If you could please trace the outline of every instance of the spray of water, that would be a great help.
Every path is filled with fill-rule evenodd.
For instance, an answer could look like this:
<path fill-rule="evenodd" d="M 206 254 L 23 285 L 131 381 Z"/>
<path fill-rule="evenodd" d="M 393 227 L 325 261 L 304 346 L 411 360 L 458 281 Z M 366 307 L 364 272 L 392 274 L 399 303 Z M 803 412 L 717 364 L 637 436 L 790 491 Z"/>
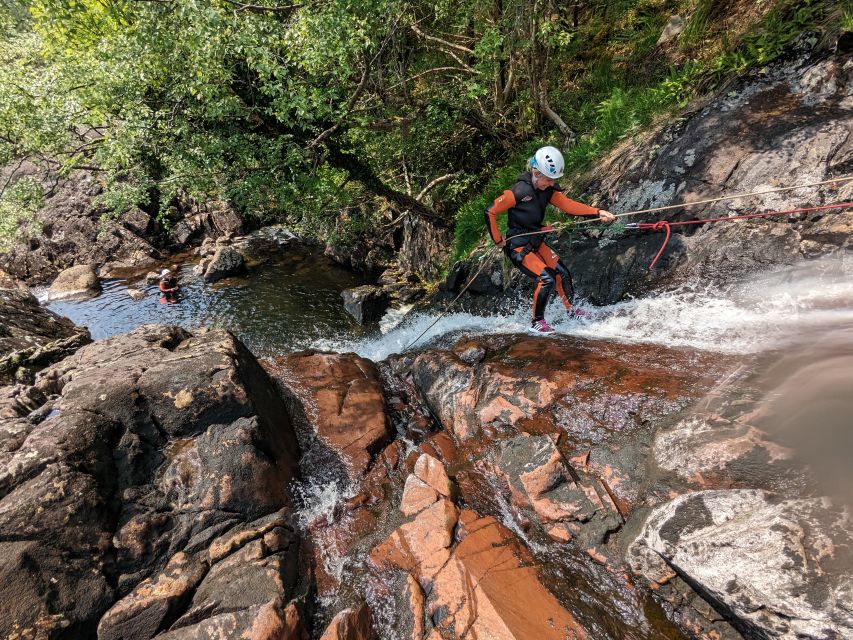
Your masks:
<path fill-rule="evenodd" d="M 567 317 L 560 304 L 552 301 L 546 316 L 560 334 L 587 338 L 694 348 L 725 353 L 753 353 L 777 347 L 794 338 L 800 331 L 853 320 L 853 263 L 840 257 L 815 261 L 754 276 L 737 284 L 723 288 L 703 283 L 683 286 L 675 290 L 601 307 L 580 304 L 587 317 Z M 401 317 L 398 312 L 383 323 L 383 333 L 362 339 L 323 339 L 313 344 L 315 348 L 342 352 L 351 351 L 374 360 L 381 360 L 393 353 L 400 353 L 438 317 L 437 312 L 417 312 Z M 530 315 L 529 299 L 516 300 L 508 313 L 484 316 L 461 312 L 447 313 L 414 348 L 420 348 L 463 333 L 492 334 L 528 331 Z"/>
<path fill-rule="evenodd" d="M 295 513 L 299 527 L 304 535 L 312 537 L 320 552 L 324 572 L 335 579 L 340 584 L 348 567 L 354 559 L 346 555 L 335 532 L 339 530 L 346 530 L 349 526 L 350 514 L 336 507 L 355 494 L 355 487 L 335 482 L 325 482 L 318 478 L 313 478 L 300 482 L 295 482 L 291 487 L 298 506 Z M 333 594 L 329 594 L 328 598 L 333 598 Z"/>

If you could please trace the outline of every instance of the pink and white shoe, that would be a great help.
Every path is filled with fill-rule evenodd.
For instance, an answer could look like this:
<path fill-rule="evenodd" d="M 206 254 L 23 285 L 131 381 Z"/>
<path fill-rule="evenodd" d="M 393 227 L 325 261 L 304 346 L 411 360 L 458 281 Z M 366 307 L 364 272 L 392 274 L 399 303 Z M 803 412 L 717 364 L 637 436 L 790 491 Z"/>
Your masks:
<path fill-rule="evenodd" d="M 529 330 L 535 334 L 547 334 L 554 333 L 555 330 L 543 319 L 533 322 Z"/>

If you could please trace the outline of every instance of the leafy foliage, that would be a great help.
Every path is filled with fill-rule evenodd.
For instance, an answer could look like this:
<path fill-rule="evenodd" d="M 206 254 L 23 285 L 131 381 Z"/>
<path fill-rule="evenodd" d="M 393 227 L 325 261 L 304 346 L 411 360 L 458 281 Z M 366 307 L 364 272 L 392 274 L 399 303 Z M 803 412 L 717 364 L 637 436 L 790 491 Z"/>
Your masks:
<path fill-rule="evenodd" d="M 0 199 L 0 250 L 5 249 L 15 242 L 25 240 L 39 232 L 38 226 L 34 222 L 34 214 L 42 206 L 44 195 L 40 182 L 31 176 L 26 176 L 7 188 Z"/>
<path fill-rule="evenodd" d="M 278 0 L 0 0 L 0 166 L 23 159 L 55 177 L 81 167 L 97 172 L 106 187 L 99 203 L 116 212 L 140 205 L 166 222 L 185 204 L 212 199 L 228 199 L 248 218 L 286 221 L 323 240 L 346 243 L 384 227 L 406 209 L 439 221 L 455 219 L 457 255 L 462 255 L 483 236 L 482 211 L 486 203 L 510 183 L 537 142 L 548 141 L 563 147 L 569 135 L 576 141 L 566 151 L 570 172 L 579 173 L 614 144 L 728 75 L 779 56 L 788 41 L 817 21 L 829 0 L 766 0 L 737 28 L 719 21 L 707 0 L 589 0 L 571 6 L 549 0 L 340 0 L 294 3 Z M 694 14 L 682 43 L 662 56 L 656 41 L 670 13 Z"/>

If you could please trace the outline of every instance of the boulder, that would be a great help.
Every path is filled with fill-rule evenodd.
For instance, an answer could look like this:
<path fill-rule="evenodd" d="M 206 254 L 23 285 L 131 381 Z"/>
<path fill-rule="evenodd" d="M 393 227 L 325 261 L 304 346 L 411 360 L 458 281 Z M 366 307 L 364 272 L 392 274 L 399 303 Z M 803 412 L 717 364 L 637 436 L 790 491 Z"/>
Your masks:
<path fill-rule="evenodd" d="M 633 570 L 655 584 L 665 584 L 677 576 L 692 585 L 712 605 L 727 616 L 744 636 L 785 639 L 850 637 L 853 633 L 853 612 L 849 605 L 853 591 L 853 558 L 849 517 L 845 511 L 819 499 L 786 499 L 763 491 L 743 489 L 702 491 L 681 496 L 653 510 L 627 553 Z"/>
<path fill-rule="evenodd" d="M 97 295 L 100 291 L 100 285 L 93 265 L 78 265 L 64 270 L 55 279 L 48 290 L 48 300 L 56 300 L 75 297 L 83 297 Z"/>
<path fill-rule="evenodd" d="M 507 481 L 516 506 L 533 510 L 549 536 L 563 543 L 576 537 L 582 548 L 587 549 L 602 543 L 607 534 L 619 528 L 624 523 L 619 511 L 601 480 L 583 470 L 570 470 L 551 436 L 521 436 L 502 441 L 497 463 L 499 471 Z"/>
<path fill-rule="evenodd" d="M 146 638 L 183 617 L 187 628 L 207 625 L 197 638 L 216 628 L 255 628 L 262 620 L 283 618 L 284 604 L 292 595 L 298 548 L 287 514 L 290 498 L 287 487 L 296 472 L 298 447 L 282 401 L 268 376 L 244 347 L 226 331 L 201 331 L 194 336 L 176 327 L 148 326 L 89 345 L 39 373 L 34 386 L 1 389 L 0 399 L 0 540 L 25 540 L 32 546 L 0 544 L 0 583 L 17 587 L 0 595 L 8 604 L 0 614 L 0 635 L 64 632 L 69 637 L 91 638 L 101 618 L 103 637 Z M 190 620 L 185 615 L 192 598 L 197 601 Z M 223 612 L 218 603 L 228 600 L 235 604 Z M 30 576 L 25 586 L 19 579 L 22 574 Z"/>
<path fill-rule="evenodd" d="M 263 604 L 216 615 L 195 623 L 184 626 L 175 626 L 170 630 L 156 636 L 157 640 L 230 640 L 237 638 L 244 640 L 308 640 L 309 636 L 302 622 L 301 617 L 294 603 L 287 605 L 278 597 Z"/>
<path fill-rule="evenodd" d="M 408 640 L 422 640 L 424 637 L 425 626 L 424 622 L 425 612 L 425 606 L 424 593 L 416 579 L 410 574 L 406 574 L 406 597 L 409 607 L 409 613 L 411 617 L 412 627 Z"/>
<path fill-rule="evenodd" d="M 106 278 L 108 273 L 136 269 L 152 264 L 160 255 L 156 246 L 163 240 L 159 225 L 140 209 L 132 209 L 118 218 L 112 217 L 94 201 L 102 190 L 99 180 L 89 171 L 75 171 L 50 188 L 43 207 L 35 215 L 35 222 L 42 232 L 24 244 L 15 245 L 0 255 L 0 267 L 12 275 L 31 284 L 42 284 L 50 281 L 62 270 L 77 264 L 105 265 L 100 274 Z M 31 166 L 28 172 L 35 176 L 38 168 Z"/>
<path fill-rule="evenodd" d="M 667 22 L 657 42 L 657 46 L 664 46 L 677 39 L 683 31 L 685 27 L 685 20 L 680 16 L 676 15 L 672 15 Z"/>
<path fill-rule="evenodd" d="M 464 630 L 465 638 L 504 638 L 508 640 L 583 640 L 590 637 L 576 619 L 541 583 L 538 570 L 529 552 L 512 533 L 492 517 L 480 517 L 470 511 L 461 513 L 458 536 L 461 540 L 454 548 L 451 556 L 432 581 L 427 602 L 427 609 L 442 637 L 456 637 L 454 630 Z"/>
<path fill-rule="evenodd" d="M 11 384 L 16 377 L 25 379 L 39 369 L 63 358 L 91 341 L 90 333 L 84 328 L 75 326 L 71 321 L 40 306 L 37 300 L 27 290 L 13 289 L 0 289 L 0 384 Z"/>
<path fill-rule="evenodd" d="M 684 374 L 672 373 L 688 356 L 675 350 L 659 350 L 653 355 L 646 348 L 628 345 L 597 348 L 588 342 L 560 336 L 543 340 L 515 335 L 462 340 L 450 350 L 433 349 L 408 359 L 403 367 L 435 416 L 446 430 L 465 442 L 493 427 L 504 426 L 550 433 L 564 431 L 579 445 L 597 445 L 611 439 L 623 446 L 625 433 L 636 431 L 641 417 L 670 413 L 683 406 L 684 398 L 692 396 L 691 387 L 705 377 L 704 384 L 710 385 L 715 371 L 728 361 L 720 356 L 697 354 L 706 367 L 682 367 Z"/>
<path fill-rule="evenodd" d="M 367 324 L 376 322 L 383 316 L 389 305 L 388 296 L 382 288 L 368 285 L 345 290 L 341 293 L 346 311 L 360 324 Z"/>
<path fill-rule="evenodd" d="M 373 640 L 377 637 L 373 629 L 371 611 L 365 603 L 356 609 L 348 609 L 340 612 L 336 615 L 319 640 Z"/>
<path fill-rule="evenodd" d="M 407 516 L 414 515 L 436 502 L 439 498 L 439 494 L 435 490 L 414 474 L 412 474 L 407 477 L 404 487 L 403 495 L 401 500 L 400 509 L 403 514 Z"/>
<path fill-rule="evenodd" d="M 431 455 L 424 453 L 418 457 L 413 470 L 413 474 L 440 495 L 444 497 L 450 497 L 452 488 L 451 482 L 445 469 L 444 465 Z"/>
<path fill-rule="evenodd" d="M 450 500 L 440 499 L 431 506 L 421 511 L 413 521 L 402 525 L 389 536 L 386 540 L 371 551 L 370 556 L 374 563 L 380 566 L 393 566 L 411 573 L 417 578 L 422 586 L 430 584 L 437 573 L 448 560 L 453 539 L 453 531 L 457 521 L 458 509 Z"/>
<path fill-rule="evenodd" d="M 134 301 L 137 302 L 142 300 L 146 298 L 148 294 L 144 291 L 140 289 L 136 288 L 132 288 L 128 287 L 127 292 L 128 296 Z"/>
<path fill-rule="evenodd" d="M 241 273 L 244 268 L 244 258 L 237 250 L 230 246 L 222 246 L 216 250 L 204 273 L 204 279 L 208 282 L 212 282 Z"/>
<path fill-rule="evenodd" d="M 459 511 L 455 504 L 442 496 L 430 506 L 420 511 L 414 519 L 400 526 L 383 542 L 371 550 L 370 558 L 378 567 L 402 569 L 407 572 L 408 587 L 413 631 L 419 628 L 422 638 L 421 597 L 415 582 L 424 590 L 427 613 L 442 637 L 527 639 L 548 638 L 558 640 L 587 638 L 586 632 L 574 617 L 543 585 L 532 557 L 526 547 L 507 529 L 492 517 L 479 518 L 473 511 Z"/>
<path fill-rule="evenodd" d="M 342 476 L 352 481 L 362 477 L 369 467 L 373 457 L 391 438 L 378 369 L 370 360 L 351 354 L 337 354 L 314 352 L 302 352 L 276 358 L 264 365 L 276 381 L 280 391 L 289 401 L 291 414 L 300 433 L 302 445 L 307 457 L 315 467 L 330 466 L 339 470 Z"/>
<path fill-rule="evenodd" d="M 206 573 L 207 567 L 204 562 L 182 551 L 171 558 L 162 572 L 155 577 L 144 580 L 127 596 L 112 606 L 101 619 L 98 625 L 98 640 L 124 640 L 134 638 L 153 638 L 164 624 L 174 619 L 175 613 L 182 608 Z"/>

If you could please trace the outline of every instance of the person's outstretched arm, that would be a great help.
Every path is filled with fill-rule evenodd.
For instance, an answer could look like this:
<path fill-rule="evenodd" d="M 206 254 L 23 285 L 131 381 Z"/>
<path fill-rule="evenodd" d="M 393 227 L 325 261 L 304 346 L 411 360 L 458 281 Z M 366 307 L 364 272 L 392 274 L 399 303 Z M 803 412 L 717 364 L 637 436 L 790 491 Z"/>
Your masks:
<path fill-rule="evenodd" d="M 616 218 L 609 211 L 602 209 L 598 209 L 570 199 L 560 192 L 556 191 L 552 194 L 549 203 L 553 205 L 568 215 L 581 216 L 598 216 L 602 221 L 609 222 Z"/>

